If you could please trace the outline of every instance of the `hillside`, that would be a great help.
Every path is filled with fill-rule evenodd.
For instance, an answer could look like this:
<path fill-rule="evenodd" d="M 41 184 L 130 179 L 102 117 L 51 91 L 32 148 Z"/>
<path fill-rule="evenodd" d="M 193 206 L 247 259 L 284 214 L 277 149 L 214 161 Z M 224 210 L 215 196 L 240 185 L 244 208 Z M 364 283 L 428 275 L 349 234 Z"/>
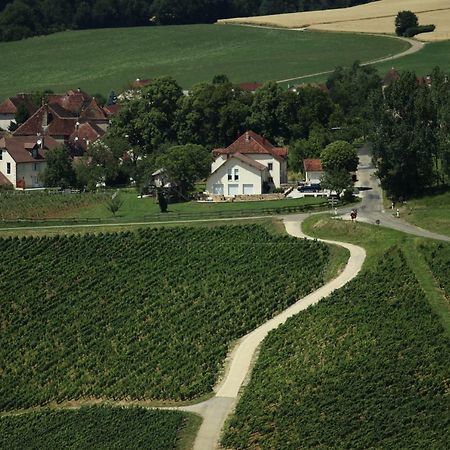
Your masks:
<path fill-rule="evenodd" d="M 278 80 L 334 69 L 336 65 L 351 65 L 355 59 L 366 61 L 401 52 L 408 48 L 408 44 L 390 38 L 366 36 L 356 38 L 352 35 L 321 33 L 291 33 L 281 30 L 254 29 L 246 27 L 226 27 L 214 25 L 193 25 L 187 26 L 149 27 L 71 31 L 9 43 L 0 43 L 0 52 L 3 61 L 15 61 L 0 73 L 0 98 L 20 92 L 49 88 L 57 92 L 79 87 L 93 94 L 99 92 L 107 95 L 111 89 L 121 91 L 129 81 L 139 78 L 152 78 L 164 75 L 173 76 L 185 89 L 203 81 L 210 81 L 214 75 L 225 73 L 234 82 Z"/>
<path fill-rule="evenodd" d="M 399 249 L 390 249 L 374 269 L 366 272 L 316 306 L 297 316 L 268 336 L 264 343 L 250 384 L 245 391 L 223 441 L 227 448 L 255 450 L 276 448 L 280 450 L 345 448 L 360 449 L 393 449 L 432 448 L 436 450 L 448 448 L 448 435 L 445 430 L 448 416 L 448 400 L 445 387 L 448 374 L 447 356 L 450 348 L 437 317 L 432 312 L 418 283 Z"/>
<path fill-rule="evenodd" d="M 220 20 L 219 23 L 244 23 L 258 25 L 267 25 L 292 28 L 305 28 L 324 31 L 339 31 L 394 34 L 394 18 L 400 10 L 410 10 L 416 13 L 421 24 L 436 24 L 436 30 L 432 33 L 426 33 L 416 36 L 417 39 L 425 41 L 437 41 L 450 39 L 450 5 L 448 0 L 383 0 L 372 3 L 343 9 L 283 14 Z"/>

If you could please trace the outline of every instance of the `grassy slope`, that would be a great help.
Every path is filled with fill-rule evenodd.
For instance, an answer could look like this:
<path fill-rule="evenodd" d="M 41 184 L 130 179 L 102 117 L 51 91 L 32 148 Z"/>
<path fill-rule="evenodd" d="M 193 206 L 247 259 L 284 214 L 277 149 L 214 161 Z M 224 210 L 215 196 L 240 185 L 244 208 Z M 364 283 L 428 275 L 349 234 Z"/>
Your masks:
<path fill-rule="evenodd" d="M 0 447 L 4 449 L 17 450 L 37 448 L 57 450 L 94 448 L 98 450 L 122 449 L 174 450 L 187 448 L 182 446 L 182 439 L 186 444 L 185 430 L 189 430 L 192 438 L 192 429 L 198 427 L 198 417 L 171 411 L 153 411 L 135 408 L 85 407 L 74 411 L 57 411 L 51 410 L 29 413 L 17 416 L 6 416 L 0 418 Z"/>
<path fill-rule="evenodd" d="M 450 192 L 448 192 L 443 194 L 423 197 L 419 199 L 409 200 L 401 209 L 401 215 L 403 219 L 417 226 L 439 233 L 450 235 Z"/>
<path fill-rule="evenodd" d="M 3 61 L 15 61 L 0 73 L 0 98 L 20 92 L 48 88 L 59 91 L 69 88 L 80 87 L 92 93 L 100 92 L 106 95 L 112 88 L 119 92 L 126 83 L 138 77 L 149 78 L 164 75 L 172 75 L 185 89 L 200 81 L 210 81 L 215 74 L 226 73 L 233 82 L 277 80 L 330 69 L 338 65 L 350 64 L 356 59 L 364 61 L 399 52 L 405 49 L 405 43 L 384 37 L 362 36 L 316 32 L 304 33 L 279 30 L 256 29 L 236 26 L 194 25 L 181 26 L 72 31 L 10 43 L 0 43 L 0 52 Z"/>
<path fill-rule="evenodd" d="M 94 218 L 106 219 L 113 218 L 112 213 L 107 208 L 106 200 L 108 195 L 112 195 L 114 191 L 109 191 L 108 193 L 98 194 L 51 195 L 43 194 L 28 194 L 0 195 L 0 219 L 13 220 L 28 218 L 38 219 L 59 218 Z M 172 213 L 204 214 L 225 213 L 232 212 L 240 213 L 246 211 L 287 207 L 292 207 L 311 204 L 327 203 L 323 198 L 308 197 L 303 199 L 285 199 L 281 200 L 225 203 L 206 203 L 190 202 L 169 204 L 167 219 L 172 219 Z M 154 198 L 139 199 L 137 193 L 134 189 L 122 189 L 120 195 L 124 205 L 116 215 L 119 220 L 143 220 L 145 215 L 159 214 L 159 207 Z"/>
<path fill-rule="evenodd" d="M 322 217 L 314 217 L 306 221 L 304 229 L 308 234 L 356 243 L 366 248 L 368 256 L 362 275 L 343 290 L 304 314 L 297 316 L 270 336 L 265 342 L 252 381 L 239 406 L 225 439 L 230 448 L 277 448 L 281 449 L 308 448 L 431 448 L 446 448 L 448 436 L 445 431 L 447 400 L 444 393 L 444 380 L 449 367 L 445 356 L 448 352 L 450 329 L 450 308 L 421 253 L 430 243 L 387 229 L 332 220 Z M 394 244 L 401 248 L 406 260 L 389 251 Z M 423 301 L 420 288 L 424 291 L 429 304 Z M 442 327 L 431 309 L 440 316 Z M 447 338 L 442 335 L 443 328 L 447 333 Z M 385 263 L 393 258 L 393 264 Z M 440 267 L 446 267 L 441 260 Z"/>
<path fill-rule="evenodd" d="M 308 218 L 303 225 L 303 229 L 308 235 L 320 238 L 334 239 L 340 241 L 350 242 L 365 248 L 367 252 L 367 258 L 365 262 L 365 269 L 372 269 L 377 265 L 380 258 L 393 246 L 397 245 L 401 248 L 410 267 L 414 272 L 427 296 L 429 302 L 434 311 L 439 317 L 448 335 L 450 336 L 450 306 L 437 285 L 421 251 L 421 246 L 426 240 L 387 228 L 374 226 L 362 223 L 352 223 L 348 221 L 333 220 L 324 214 Z"/>
<path fill-rule="evenodd" d="M 385 75 L 393 66 L 398 70 L 405 70 L 414 71 L 419 75 L 423 76 L 431 73 L 432 69 L 438 65 L 444 72 L 449 73 L 450 71 L 450 41 L 444 41 L 442 42 L 432 43 L 426 44 L 424 49 L 417 53 L 387 62 L 374 64 L 374 66 L 378 69 L 381 76 Z M 308 77 L 297 81 L 300 82 L 323 82 L 327 80 L 328 75 L 322 75 L 320 76 Z"/>

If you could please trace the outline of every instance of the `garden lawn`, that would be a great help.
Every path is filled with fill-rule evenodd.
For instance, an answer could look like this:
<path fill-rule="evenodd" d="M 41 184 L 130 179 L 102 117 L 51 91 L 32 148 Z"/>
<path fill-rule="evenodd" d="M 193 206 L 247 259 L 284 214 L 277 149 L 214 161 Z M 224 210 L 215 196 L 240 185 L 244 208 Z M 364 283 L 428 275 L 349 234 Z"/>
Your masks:
<path fill-rule="evenodd" d="M 330 250 L 324 244 L 276 235 L 257 225 L 244 226 L 144 229 L 133 232 L 92 235 L 0 239 L 0 291 L 2 295 L 0 347 L 0 409 L 11 410 L 79 399 L 190 400 L 211 393 L 231 343 L 323 284 L 329 272 Z"/>
<path fill-rule="evenodd" d="M 245 390 L 222 441 L 227 449 L 277 449 L 281 450 L 342 448 L 363 449 L 421 448 L 448 449 L 449 436 L 448 418 L 449 400 L 446 386 L 450 367 L 448 360 L 450 342 L 438 317 L 430 306 L 428 293 L 424 291 L 400 245 L 395 245 L 386 251 L 387 243 L 382 243 L 379 250 L 369 243 L 368 258 L 372 260 L 358 277 L 317 305 L 289 320 L 285 325 L 270 333 L 264 343 L 250 383 Z M 325 235 L 327 230 L 314 217 L 306 227 L 312 229 L 317 225 L 318 234 Z M 338 223 L 330 234 L 335 236 L 339 229 Z M 397 235 L 387 233 L 394 241 Z"/>
<path fill-rule="evenodd" d="M 391 38 L 348 34 L 312 32 L 305 33 L 282 30 L 259 29 L 239 26 L 207 25 L 148 27 L 70 31 L 13 42 L 0 43 L 0 52 L 3 61 L 15 61 L 0 73 L 0 99 L 21 92 L 51 89 L 57 92 L 79 87 L 92 94 L 99 93 L 106 95 L 113 89 L 117 92 L 123 90 L 127 83 L 138 78 L 153 78 L 165 75 L 172 76 L 186 89 L 200 82 L 211 81 L 214 75 L 225 74 L 234 82 L 279 80 L 333 69 L 339 65 L 350 65 L 355 60 L 366 61 L 401 52 L 407 48 L 408 44 Z"/>
<path fill-rule="evenodd" d="M 178 450 L 184 428 L 191 426 L 191 422 L 196 421 L 196 417 L 178 412 L 170 411 L 156 411 L 134 408 L 84 407 L 78 410 L 46 410 L 38 412 L 32 412 L 16 416 L 8 416 L 0 417 L 0 448 L 12 450 L 35 449 L 69 450 L 82 449 L 111 450 L 109 449 Z"/>
<path fill-rule="evenodd" d="M 107 207 L 107 198 L 116 191 L 112 191 L 96 194 L 73 194 L 69 195 L 40 193 L 14 193 L 10 194 L 0 193 L 0 219 L 11 221 L 22 219 L 62 219 L 80 218 L 85 219 L 115 219 Z M 326 199 L 309 197 L 302 199 L 289 199 L 266 201 L 261 201 L 226 203 L 209 203 L 189 202 L 169 204 L 168 211 L 164 218 L 168 220 L 177 218 L 179 214 L 193 214 L 201 218 L 202 214 L 210 216 L 215 214 L 220 215 L 226 215 L 235 213 L 240 214 L 246 211 L 250 213 L 257 212 L 263 209 L 271 209 L 309 205 L 327 204 Z M 134 189 L 122 189 L 119 194 L 123 204 L 116 216 L 119 221 L 130 220 L 143 220 L 148 216 L 159 214 L 160 210 L 158 204 L 155 199 L 151 197 L 140 199 Z"/>

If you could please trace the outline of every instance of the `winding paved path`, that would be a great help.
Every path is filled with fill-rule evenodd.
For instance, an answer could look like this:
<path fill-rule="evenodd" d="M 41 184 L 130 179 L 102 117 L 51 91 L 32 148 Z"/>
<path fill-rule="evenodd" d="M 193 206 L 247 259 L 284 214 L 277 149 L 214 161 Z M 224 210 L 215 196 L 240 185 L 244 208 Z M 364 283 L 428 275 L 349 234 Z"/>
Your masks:
<path fill-rule="evenodd" d="M 275 317 L 240 339 L 228 358 L 228 362 L 224 378 L 215 389 L 216 394 L 213 398 L 201 403 L 186 407 L 170 408 L 198 414 L 204 418 L 196 438 L 193 450 L 212 450 L 217 449 L 225 420 L 232 412 L 237 403 L 241 388 L 249 378 L 258 348 L 269 332 L 287 321 L 286 320 L 318 302 L 346 284 L 356 276 L 361 269 L 366 256 L 366 251 L 362 248 L 351 244 L 325 240 L 321 241 L 341 246 L 349 250 L 350 256 L 345 268 L 337 277 L 320 288 L 297 302 Z M 298 238 L 309 238 L 301 232 L 301 222 L 309 215 L 303 215 L 284 216 L 283 220 L 287 233 Z"/>

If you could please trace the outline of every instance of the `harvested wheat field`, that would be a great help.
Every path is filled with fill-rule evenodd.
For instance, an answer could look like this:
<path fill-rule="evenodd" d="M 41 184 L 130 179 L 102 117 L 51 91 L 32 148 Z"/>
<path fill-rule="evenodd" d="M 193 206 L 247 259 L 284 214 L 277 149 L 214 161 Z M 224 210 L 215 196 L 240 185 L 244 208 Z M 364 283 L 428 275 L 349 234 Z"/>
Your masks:
<path fill-rule="evenodd" d="M 394 34 L 394 20 L 398 12 L 404 10 L 410 10 L 416 13 L 421 25 L 436 24 L 436 30 L 431 33 L 424 33 L 416 36 L 416 39 L 427 41 L 440 41 L 450 39 L 450 0 L 381 0 L 376 2 L 349 8 L 284 14 L 220 20 L 219 23 L 237 23 L 294 28 L 304 28 L 327 31 L 360 32 Z"/>

